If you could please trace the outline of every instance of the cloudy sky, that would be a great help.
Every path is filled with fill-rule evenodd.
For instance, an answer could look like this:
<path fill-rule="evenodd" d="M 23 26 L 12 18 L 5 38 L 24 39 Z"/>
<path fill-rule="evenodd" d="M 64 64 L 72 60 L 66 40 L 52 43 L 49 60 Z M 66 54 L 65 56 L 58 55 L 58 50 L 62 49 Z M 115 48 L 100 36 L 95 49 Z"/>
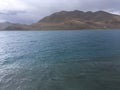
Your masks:
<path fill-rule="evenodd" d="M 64 10 L 70 11 L 73 10 L 90 11 L 94 11 L 101 10 L 107 11 L 120 14 L 119 13 L 120 11 L 120 0 L 0 0 L 0 22 L 6 22 L 29 23 L 33 23 L 39 20 L 45 16 L 46 16 L 52 13 Z"/>

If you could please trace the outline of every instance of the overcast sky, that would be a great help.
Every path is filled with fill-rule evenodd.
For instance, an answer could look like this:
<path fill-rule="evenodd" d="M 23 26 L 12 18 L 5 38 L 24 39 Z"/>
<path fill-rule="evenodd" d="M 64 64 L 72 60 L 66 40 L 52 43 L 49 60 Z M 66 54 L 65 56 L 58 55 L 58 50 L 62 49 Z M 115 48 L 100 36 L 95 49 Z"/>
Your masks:
<path fill-rule="evenodd" d="M 102 10 L 111 12 L 120 14 L 119 13 L 120 11 L 120 0 L 0 0 L 0 22 L 9 22 L 26 23 L 32 23 L 36 22 L 45 16 L 47 16 L 52 13 L 64 10 L 70 11 L 73 10 L 90 11 L 95 11 Z"/>

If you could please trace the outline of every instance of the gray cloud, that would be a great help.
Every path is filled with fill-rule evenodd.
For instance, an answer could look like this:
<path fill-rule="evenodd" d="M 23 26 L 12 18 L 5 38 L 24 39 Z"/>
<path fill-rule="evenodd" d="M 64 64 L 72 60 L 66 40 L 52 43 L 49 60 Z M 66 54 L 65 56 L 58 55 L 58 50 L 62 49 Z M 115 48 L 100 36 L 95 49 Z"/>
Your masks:
<path fill-rule="evenodd" d="M 119 3 L 120 5 L 120 0 L 13 0 L 14 2 L 17 1 L 17 3 L 18 5 L 18 1 L 24 4 L 24 8 L 19 5 L 17 6 L 19 6 L 18 10 L 13 10 L 15 9 L 14 8 L 14 6 L 12 7 L 13 11 L 9 10 L 9 7 L 7 7 L 7 11 L 9 12 L 4 12 L 3 14 L 0 10 L 0 19 L 7 21 L 15 22 L 26 23 L 33 23 L 39 20 L 45 16 L 46 16 L 55 12 L 57 12 L 63 10 L 71 11 L 72 10 L 91 11 L 95 11 L 102 10 L 111 12 L 118 13 L 120 12 L 119 10 L 120 6 Z M 22 8 L 22 10 L 19 10 L 20 9 Z M 16 9 L 16 4 L 15 7 Z"/>
<path fill-rule="evenodd" d="M 7 15 L 15 15 L 23 13 L 28 13 L 26 11 L 22 11 L 18 10 L 11 11 L 7 10 L 9 11 L 4 10 L 6 11 L 0 11 L 0 14 Z"/>

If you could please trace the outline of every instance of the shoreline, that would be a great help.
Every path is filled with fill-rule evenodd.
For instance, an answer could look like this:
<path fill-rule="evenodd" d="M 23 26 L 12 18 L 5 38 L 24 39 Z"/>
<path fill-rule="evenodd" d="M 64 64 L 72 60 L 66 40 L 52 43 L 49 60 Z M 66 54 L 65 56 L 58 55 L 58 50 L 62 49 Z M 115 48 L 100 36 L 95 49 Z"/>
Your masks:
<path fill-rule="evenodd" d="M 58 29 L 54 30 L 53 28 L 53 30 L 49 29 L 50 30 L 46 29 L 48 30 L 22 30 L 18 29 L 20 30 L 0 30 L 1 31 L 81 31 L 85 30 L 86 32 L 86 30 L 95 31 L 101 31 L 99 30 L 103 31 L 101 30 L 108 30 L 106 31 L 113 30 L 120 30 L 120 29 Z"/>

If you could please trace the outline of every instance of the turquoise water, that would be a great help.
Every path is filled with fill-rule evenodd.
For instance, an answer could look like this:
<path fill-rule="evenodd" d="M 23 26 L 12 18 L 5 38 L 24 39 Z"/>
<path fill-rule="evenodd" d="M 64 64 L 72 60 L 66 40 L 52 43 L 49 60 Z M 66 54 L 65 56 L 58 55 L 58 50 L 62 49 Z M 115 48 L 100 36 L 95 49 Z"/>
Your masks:
<path fill-rule="evenodd" d="M 1 31 L 0 34 L 0 90 L 120 90 L 120 31 L 118 30 L 83 30 L 81 31 L 79 30 L 75 31 Z"/>

